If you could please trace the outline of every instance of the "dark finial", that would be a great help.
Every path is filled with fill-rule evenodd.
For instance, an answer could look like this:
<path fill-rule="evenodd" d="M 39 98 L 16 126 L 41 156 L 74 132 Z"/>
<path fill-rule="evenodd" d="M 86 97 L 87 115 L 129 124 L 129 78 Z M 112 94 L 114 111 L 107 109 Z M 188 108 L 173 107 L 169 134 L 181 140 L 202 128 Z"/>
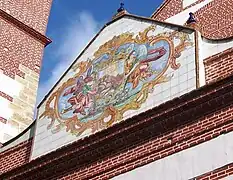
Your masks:
<path fill-rule="evenodd" d="M 120 8 L 116 11 L 119 13 L 125 10 L 124 7 L 124 3 L 120 3 Z"/>
<path fill-rule="evenodd" d="M 194 13 L 190 12 L 189 15 L 189 17 L 187 21 L 187 24 L 193 23 L 197 22 L 196 21 Z"/>

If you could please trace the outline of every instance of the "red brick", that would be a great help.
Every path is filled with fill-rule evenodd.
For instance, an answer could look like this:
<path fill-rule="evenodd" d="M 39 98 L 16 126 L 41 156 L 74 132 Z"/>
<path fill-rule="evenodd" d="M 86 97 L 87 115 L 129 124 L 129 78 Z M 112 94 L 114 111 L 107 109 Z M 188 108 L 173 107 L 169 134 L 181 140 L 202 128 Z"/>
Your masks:
<path fill-rule="evenodd" d="M 22 165 L 28 162 L 29 162 L 29 157 L 31 149 L 32 143 L 32 139 L 29 140 L 24 142 L 23 142 L 14 147 L 0 153 L 0 174 L 4 172 L 6 172 L 12 169 Z"/>
<path fill-rule="evenodd" d="M 229 49 L 210 57 L 204 60 L 205 65 L 206 83 L 210 83 L 218 80 L 228 76 L 232 74 L 233 72 L 233 48 L 229 48 Z M 226 56 L 227 55 L 230 60 L 231 61 L 224 61 L 226 60 L 222 57 Z M 225 67 L 226 65 L 227 67 L 228 68 L 223 68 L 223 62 Z"/>
<path fill-rule="evenodd" d="M 0 9 L 6 12 L 9 12 L 10 15 L 29 26 L 38 31 L 41 33 L 45 33 L 46 28 L 52 2 L 52 0 L 48 0 L 32 1 L 24 0 L 16 1 L 18 0 L 13 1 L 7 0 L 1 0 L 0 7 Z"/>
<path fill-rule="evenodd" d="M 231 37 L 233 36 L 233 32 L 232 30 L 233 26 L 231 22 L 232 22 L 233 10 L 233 0 L 214 0 L 198 10 L 195 14 L 196 17 L 201 28 L 203 35 L 204 36 L 210 39 L 222 39 L 226 38 Z M 182 5 L 183 1 L 181 0 L 166 0 L 163 4 L 151 17 L 157 20 L 164 21 L 169 18 L 181 12 L 186 9 L 204 1 L 205 0 L 199 0 L 184 9 L 183 9 Z"/>
<path fill-rule="evenodd" d="M 11 102 L 13 101 L 13 97 L 10 96 L 5 93 L 0 91 L 0 96 L 6 99 Z"/>

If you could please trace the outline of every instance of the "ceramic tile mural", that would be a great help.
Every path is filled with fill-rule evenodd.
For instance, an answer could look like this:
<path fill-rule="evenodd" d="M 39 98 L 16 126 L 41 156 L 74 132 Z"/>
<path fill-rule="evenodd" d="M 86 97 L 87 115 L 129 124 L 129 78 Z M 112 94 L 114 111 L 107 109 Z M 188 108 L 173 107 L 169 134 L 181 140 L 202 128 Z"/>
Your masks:
<path fill-rule="evenodd" d="M 167 28 L 154 24 L 140 22 L 135 19 L 131 21 L 129 31 L 114 34 L 105 42 L 95 40 L 99 47 L 86 59 L 81 58 L 71 67 L 70 71 L 58 85 L 39 109 L 39 114 L 35 139 L 33 156 L 35 157 L 68 143 L 109 127 L 139 113 L 158 105 L 163 102 L 185 93 L 196 87 L 195 54 L 194 36 L 192 32 L 181 32 L 171 28 L 166 31 Z M 47 137 L 51 137 L 46 142 L 49 144 L 54 141 L 55 143 L 46 149 L 42 148 L 46 144 L 40 140 Z M 134 32 L 133 24 L 136 30 L 138 26 L 143 25 L 139 32 Z M 109 33 L 114 23 L 107 27 Z M 119 31 L 123 31 L 123 28 L 119 29 Z M 177 91 L 174 94 L 172 90 Z M 103 31 L 99 36 L 102 36 Z"/>

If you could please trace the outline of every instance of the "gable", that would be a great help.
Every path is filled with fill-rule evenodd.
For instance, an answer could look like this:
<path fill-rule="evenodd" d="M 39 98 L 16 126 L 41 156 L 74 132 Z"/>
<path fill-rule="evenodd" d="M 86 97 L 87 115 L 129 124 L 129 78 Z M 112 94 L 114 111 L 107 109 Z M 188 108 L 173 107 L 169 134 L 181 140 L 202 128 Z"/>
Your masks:
<path fill-rule="evenodd" d="M 195 46 L 194 33 L 192 30 L 137 17 L 131 16 L 125 16 L 107 24 L 90 43 L 82 54 L 80 55 L 38 108 L 38 116 L 32 154 L 33 159 L 79 139 L 89 136 L 137 115 L 174 98 L 182 95 L 196 88 Z"/>
<path fill-rule="evenodd" d="M 208 0 L 164 0 L 164 1 L 158 9 L 153 13 L 151 17 L 155 19 L 160 21 L 164 21 L 169 18 L 174 16 L 179 13 L 192 7 L 200 3 L 206 1 L 210 1 Z"/>
<path fill-rule="evenodd" d="M 230 38 L 233 36 L 232 25 L 232 12 L 233 0 L 225 0 L 221 1 L 217 0 L 167 0 L 153 13 L 152 18 L 160 21 L 164 21 L 175 24 L 184 25 L 189 17 L 190 12 L 194 13 L 197 21 L 200 27 L 201 27 L 201 31 L 203 36 L 209 39 L 217 40 L 221 39 Z"/>
<path fill-rule="evenodd" d="M 151 17 L 154 19 L 161 21 L 164 21 L 170 17 L 171 17 L 177 14 L 182 11 L 182 0 L 164 0 L 164 1 L 158 9 L 153 13 Z"/>

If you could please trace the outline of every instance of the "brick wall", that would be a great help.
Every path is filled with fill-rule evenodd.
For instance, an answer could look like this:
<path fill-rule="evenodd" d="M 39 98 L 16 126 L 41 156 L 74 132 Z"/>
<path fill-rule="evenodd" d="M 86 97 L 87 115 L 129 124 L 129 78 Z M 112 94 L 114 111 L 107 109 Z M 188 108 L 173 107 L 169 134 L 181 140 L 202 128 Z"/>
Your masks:
<path fill-rule="evenodd" d="M 164 5 L 163 3 L 159 9 L 157 9 L 157 10 L 152 16 L 152 18 L 160 21 L 164 21 L 170 17 L 171 17 L 177 14 L 182 11 L 182 0 L 168 0 L 164 2 Z"/>
<path fill-rule="evenodd" d="M 203 35 L 207 38 L 214 39 L 222 39 L 226 38 L 231 37 L 233 36 L 233 32 L 232 30 L 233 26 L 232 22 L 233 12 L 233 0 L 214 0 L 206 5 L 195 12 L 195 15 L 202 30 Z M 164 4 L 157 12 L 152 15 L 152 18 L 162 21 L 164 21 L 169 18 L 203 1 L 204 0 L 200 0 L 184 9 L 182 7 L 182 0 L 173 0 L 169 1 L 169 0 L 164 3 Z M 187 14 L 187 18 L 188 20 L 188 16 Z"/>
<path fill-rule="evenodd" d="M 43 53 L 44 45 L 37 40 L 30 36 L 28 34 L 17 28 L 15 26 L 0 18 L 0 22 L 1 30 L 0 37 L 1 41 L 0 48 L 0 69 L 2 70 L 4 74 L 14 79 L 16 74 L 17 75 L 24 78 L 25 72 L 21 71 L 19 67 L 20 63 L 21 64 L 36 72 L 37 73 L 39 73 L 42 57 Z"/>
<path fill-rule="evenodd" d="M 202 29 L 203 35 L 208 38 L 215 39 L 221 39 L 233 36 L 233 33 L 232 29 L 233 27 L 232 23 L 233 11 L 233 0 L 224 0 L 218 1 L 220 0 L 215 0 L 213 1 L 197 11 L 195 14 Z"/>
<path fill-rule="evenodd" d="M 0 90 L 0 96 L 7 100 L 8 100 L 8 104 L 2 105 L 3 101 L 1 99 L 0 106 L 5 108 L 6 110 L 1 113 L 0 115 L 7 120 L 6 124 L 17 130 L 15 131 L 21 132 L 32 122 L 37 90 L 39 79 L 39 75 L 42 57 L 43 56 L 44 44 L 40 42 L 36 39 L 20 29 L 0 17 L 0 22 L 1 30 L 0 37 L 1 41 L 0 48 L 0 81 L 1 85 Z M 5 142 L 14 136 L 10 131 L 5 132 L 6 127 L 0 130 L 2 138 L 1 142 Z"/>
<path fill-rule="evenodd" d="M 211 56 L 208 58 L 204 60 L 205 68 L 206 79 L 206 83 L 209 83 L 217 80 L 222 79 L 232 74 L 233 72 L 233 48 L 229 48 L 229 49 L 215 55 Z"/>
<path fill-rule="evenodd" d="M 0 117 L 5 119 L 5 124 L 0 124 L 0 142 L 5 142 L 24 130 L 33 120 L 33 116 L 40 70 L 44 47 L 52 41 L 43 35 L 45 33 L 52 0 L 43 0 L 39 1 L 33 0 L 2 0 L 0 3 L 0 25 L 1 29 L 0 36 L 1 43 L 0 48 L 0 105 L 1 109 L 0 113 Z"/>
<path fill-rule="evenodd" d="M 207 141 L 232 131 L 233 129 L 233 85 L 232 76 L 225 79 L 209 85 L 166 103 L 154 109 L 141 114 L 122 123 L 71 144 L 35 160 L 24 166 L 3 174 L 0 178 L 14 177 L 32 179 L 38 178 L 45 179 L 70 179 L 74 178 L 81 179 L 107 179 L 165 157 Z"/>
<path fill-rule="evenodd" d="M 24 141 L 24 142 L 17 145 L 16 146 L 1 153 L 0 154 L 0 174 L 1 174 L 19 166 L 20 166 L 28 162 L 29 162 L 30 152 L 32 144 L 32 139 L 28 139 L 30 140 Z"/>
<path fill-rule="evenodd" d="M 194 3 L 184 8 L 183 7 L 183 1 L 181 0 L 165 0 L 163 4 L 160 7 L 152 16 L 152 18 L 153 18 L 160 21 L 164 21 L 169 18 L 183 11 L 184 10 L 196 5 L 197 4 L 202 2 L 205 0 L 198 0 Z"/>
<path fill-rule="evenodd" d="M 233 173 L 233 163 L 231 164 L 229 164 L 225 166 L 215 170 L 211 172 L 209 172 L 203 175 L 196 178 L 196 180 L 218 180 L 222 179 L 223 180 L 228 177 L 232 175 Z M 229 178 L 228 180 L 230 180 Z"/>
<path fill-rule="evenodd" d="M 130 148 L 119 154 L 118 155 L 109 157 L 103 160 L 99 161 L 81 169 L 71 173 L 69 172 L 67 176 L 58 177 L 61 179 L 70 179 L 74 178 L 81 179 L 97 180 L 108 179 L 115 176 L 129 171 L 152 162 L 173 154 L 194 146 L 204 142 L 212 139 L 224 133 L 229 132 L 233 130 L 233 105 L 228 107 L 204 117 L 199 119 L 194 123 L 181 127 L 174 131 L 166 134 L 163 134 L 156 138 L 145 143 L 139 145 L 133 148 Z M 119 140 L 118 140 L 115 141 L 116 145 Z"/>
<path fill-rule="evenodd" d="M 46 29 L 48 18 L 52 2 L 52 0 L 19 0 L 1 0 L 0 3 L 0 9 L 3 10 L 17 19 L 22 22 L 36 30 L 44 34 Z"/>

